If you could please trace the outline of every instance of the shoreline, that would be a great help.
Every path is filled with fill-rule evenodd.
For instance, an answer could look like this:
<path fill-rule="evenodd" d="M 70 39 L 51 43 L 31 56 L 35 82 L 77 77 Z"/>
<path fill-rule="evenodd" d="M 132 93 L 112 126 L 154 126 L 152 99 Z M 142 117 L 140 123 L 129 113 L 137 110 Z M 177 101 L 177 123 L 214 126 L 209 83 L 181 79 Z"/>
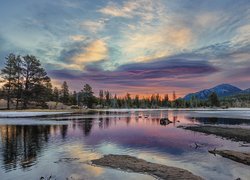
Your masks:
<path fill-rule="evenodd" d="M 201 133 L 210 134 L 218 136 L 232 140 L 237 141 L 241 141 L 245 142 L 250 143 L 250 129 L 239 128 L 235 128 L 220 126 L 213 126 L 203 125 L 200 125 L 196 126 L 185 126 L 187 127 L 180 126 L 180 128 L 182 128 L 185 130 L 189 130 Z"/>
<path fill-rule="evenodd" d="M 0 118 L 19 118 L 40 117 L 48 117 L 62 115 L 63 115 L 86 114 L 96 112 L 134 112 L 155 111 L 181 111 L 186 112 L 184 111 L 192 112 L 194 117 L 211 117 L 215 116 L 218 117 L 227 118 L 250 119 L 250 108 L 232 108 L 224 109 L 202 108 L 204 109 L 198 108 L 191 109 L 183 108 L 178 108 L 180 109 L 172 108 L 160 108 L 158 109 L 62 109 L 58 110 L 50 109 L 36 109 L 14 110 L 0 110 Z M 248 113 L 244 113 L 242 116 L 242 112 L 246 112 Z M 238 113 L 233 113 L 236 112 L 240 112 L 240 114 Z"/>

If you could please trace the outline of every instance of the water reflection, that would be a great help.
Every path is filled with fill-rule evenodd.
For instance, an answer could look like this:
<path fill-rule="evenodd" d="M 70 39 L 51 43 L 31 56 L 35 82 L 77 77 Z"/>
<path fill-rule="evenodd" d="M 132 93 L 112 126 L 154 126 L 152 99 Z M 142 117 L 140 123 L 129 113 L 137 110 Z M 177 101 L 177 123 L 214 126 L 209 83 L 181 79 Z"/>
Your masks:
<path fill-rule="evenodd" d="M 121 124 L 119 126 L 124 124 L 120 122 L 125 122 L 126 126 L 132 125 L 135 123 L 150 125 L 160 125 L 160 117 L 164 117 L 167 115 L 161 112 L 149 114 L 150 113 L 145 114 L 142 112 L 144 118 L 138 118 L 138 114 L 130 114 L 126 117 L 112 117 L 88 118 L 83 120 L 82 118 L 76 119 L 77 118 L 69 119 L 69 124 L 57 125 L 0 125 L 1 141 L 1 150 L 4 168 L 7 172 L 12 169 L 16 169 L 19 165 L 23 170 L 32 166 L 37 163 L 37 158 L 41 153 L 43 148 L 45 148 L 51 136 L 55 136 L 59 133 L 61 136 L 61 140 L 67 140 L 68 136 L 68 131 L 74 132 L 81 131 L 84 136 L 90 136 L 94 123 L 97 122 L 99 130 L 107 129 L 111 127 L 116 127 L 118 120 Z M 127 113 L 120 113 L 116 112 L 112 113 L 108 112 L 101 112 L 97 115 L 123 115 Z M 65 121 L 65 116 L 61 118 Z M 141 142 L 144 140 L 140 140 Z"/>
<path fill-rule="evenodd" d="M 42 158 L 51 152 L 56 153 L 61 144 L 64 148 L 69 147 L 71 153 L 86 158 L 87 156 L 92 157 L 97 157 L 98 153 L 94 153 L 92 149 L 98 149 L 101 153 L 122 153 L 128 153 L 133 152 L 136 157 L 136 152 L 146 152 L 150 155 L 155 154 L 163 156 L 181 157 L 188 153 L 202 153 L 207 154 L 208 147 L 216 147 L 221 145 L 224 140 L 209 138 L 206 136 L 176 128 L 176 126 L 184 124 L 197 124 L 201 123 L 208 124 L 228 124 L 232 125 L 245 124 L 250 124 L 249 120 L 221 118 L 210 118 L 190 117 L 189 114 L 172 111 L 146 111 L 129 113 L 125 112 L 103 112 L 87 117 L 78 115 L 77 117 L 60 117 L 64 120 L 68 120 L 66 124 L 61 124 L 60 118 L 57 119 L 57 124 L 45 125 L 40 124 L 34 125 L 0 125 L 0 151 L 1 155 L 0 160 L 1 168 L 7 172 L 18 169 L 25 170 L 31 168 L 36 164 L 42 163 Z M 205 148 L 196 149 L 191 146 L 195 142 L 205 144 Z M 166 118 L 174 123 L 166 124 L 161 123 L 161 118 Z M 34 124 L 40 120 L 34 119 Z M 77 150 L 72 144 L 77 144 Z M 82 149 L 81 145 L 88 149 Z M 60 151 L 64 152 L 65 148 Z M 59 157 L 63 155 L 59 154 Z"/>
<path fill-rule="evenodd" d="M 189 120 L 195 122 L 197 122 L 203 124 L 214 124 L 231 125 L 250 125 L 250 121 L 247 119 L 243 119 L 227 118 L 210 117 L 188 117 Z"/>
<path fill-rule="evenodd" d="M 18 165 L 22 167 L 24 169 L 31 166 L 36 163 L 37 156 L 48 141 L 50 133 L 50 130 L 51 126 L 11 126 L 8 125 L 4 126 L 0 126 L 1 138 L 2 153 L 4 165 L 5 170 L 15 169 Z"/>
<path fill-rule="evenodd" d="M 61 127 L 60 125 L 60 130 L 62 138 L 65 139 L 66 135 L 67 135 L 68 125 L 62 125 Z"/>

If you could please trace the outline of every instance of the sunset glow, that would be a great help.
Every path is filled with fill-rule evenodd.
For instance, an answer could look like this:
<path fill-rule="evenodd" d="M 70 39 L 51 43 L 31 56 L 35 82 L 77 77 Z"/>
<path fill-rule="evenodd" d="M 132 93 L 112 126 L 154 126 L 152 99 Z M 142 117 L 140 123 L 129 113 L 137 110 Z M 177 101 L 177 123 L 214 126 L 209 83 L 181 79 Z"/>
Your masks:
<path fill-rule="evenodd" d="M 25 0 L 21 1 L 14 0 L 1 2 L 0 20 L 2 24 L 0 28 L 0 69 L 4 64 L 4 57 L 13 52 L 20 54 L 32 54 L 38 57 L 52 79 L 53 85 L 61 84 L 64 80 L 68 82 L 70 89 L 79 91 L 85 83 L 90 83 L 96 93 L 101 89 L 108 89 L 114 94 L 121 96 L 128 92 L 133 95 L 148 96 L 153 93 L 163 95 L 168 93 L 170 97 L 175 90 L 177 97 L 222 83 L 229 83 L 245 89 L 249 87 L 250 79 L 250 26 L 249 22 L 250 16 L 250 4 L 248 0 L 196 1 L 137 0 L 121 0 L 117 1 L 95 0 L 83 1 L 79 0 L 69 1 L 64 0 L 52 1 L 48 0 L 40 1 Z"/>

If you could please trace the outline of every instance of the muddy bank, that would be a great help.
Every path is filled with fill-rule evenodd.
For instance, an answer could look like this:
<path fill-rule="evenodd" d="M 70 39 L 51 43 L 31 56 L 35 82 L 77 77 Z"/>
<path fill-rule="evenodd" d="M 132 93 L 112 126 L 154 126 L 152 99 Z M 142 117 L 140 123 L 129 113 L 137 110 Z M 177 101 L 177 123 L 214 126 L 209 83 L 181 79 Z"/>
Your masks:
<path fill-rule="evenodd" d="M 105 156 L 99 159 L 94 160 L 90 161 L 95 165 L 109 167 L 116 169 L 120 169 L 126 171 L 136 172 L 139 173 L 148 174 L 161 179 L 166 179 L 171 180 L 171 179 L 175 180 L 178 179 L 197 180 L 201 180 L 202 178 L 193 174 L 190 172 L 186 170 L 174 167 L 171 167 L 154 163 L 148 162 L 147 161 L 126 155 L 105 155 Z"/>
<path fill-rule="evenodd" d="M 223 137 L 234 140 L 239 141 L 250 142 L 250 129 L 236 128 L 225 127 L 215 126 L 189 126 L 187 127 L 181 127 L 188 130 L 190 130 L 200 132 L 208 134 L 212 134 Z"/>
<path fill-rule="evenodd" d="M 212 150 L 208 152 L 216 155 L 217 154 L 223 157 L 230 159 L 234 161 L 248 165 L 250 165 L 250 153 L 244 152 L 240 152 L 229 150 Z"/>

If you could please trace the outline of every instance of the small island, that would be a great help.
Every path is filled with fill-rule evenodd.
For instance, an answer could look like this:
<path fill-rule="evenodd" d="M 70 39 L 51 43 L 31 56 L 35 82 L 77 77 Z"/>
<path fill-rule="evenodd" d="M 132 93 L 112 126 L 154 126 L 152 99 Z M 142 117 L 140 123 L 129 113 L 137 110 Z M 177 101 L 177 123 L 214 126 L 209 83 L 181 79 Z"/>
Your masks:
<path fill-rule="evenodd" d="M 171 180 L 178 180 L 182 179 L 189 180 L 201 180 L 202 178 L 193 174 L 190 172 L 186 170 L 180 168 L 172 167 L 164 165 L 148 162 L 142 159 L 139 159 L 131 156 L 125 155 L 117 155 L 109 154 L 111 155 L 106 155 L 100 159 L 96 159 L 91 161 L 93 165 L 108 167 L 125 171 L 134 172 L 145 174 L 148 174 L 157 178 Z"/>

